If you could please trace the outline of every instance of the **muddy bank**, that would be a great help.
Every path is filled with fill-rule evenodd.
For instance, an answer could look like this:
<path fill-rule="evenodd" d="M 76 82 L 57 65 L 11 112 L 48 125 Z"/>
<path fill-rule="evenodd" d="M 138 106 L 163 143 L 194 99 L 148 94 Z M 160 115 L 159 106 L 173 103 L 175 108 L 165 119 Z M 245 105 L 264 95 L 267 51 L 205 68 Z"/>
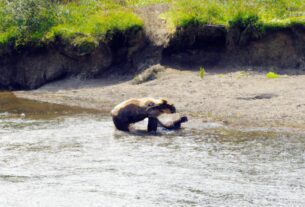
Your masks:
<path fill-rule="evenodd" d="M 68 43 L 63 40 L 59 39 L 52 43 L 38 47 L 25 47 L 8 51 L 0 58 L 0 89 L 32 89 L 40 87 L 44 84 L 52 81 L 66 78 L 72 76 L 79 76 L 83 78 L 93 78 L 105 72 L 111 68 L 114 70 L 119 64 L 121 69 L 130 69 L 129 65 L 134 52 L 145 45 L 146 40 L 143 32 L 140 28 L 136 28 L 123 32 L 118 32 L 112 35 L 104 42 L 100 42 L 97 46 L 92 48 L 88 45 L 74 46 Z"/>
<path fill-rule="evenodd" d="M 248 67 L 266 70 L 289 69 L 296 69 L 301 71 L 305 69 L 305 27 L 301 25 L 294 25 L 286 28 L 268 29 L 256 37 L 246 29 L 238 28 L 229 28 L 219 25 L 191 25 L 183 28 L 179 28 L 172 34 L 167 30 L 166 22 L 157 17 L 169 8 L 163 5 L 155 5 L 136 11 L 144 21 L 144 27 L 116 33 L 105 42 L 100 42 L 96 48 L 79 47 L 73 46 L 61 40 L 44 47 L 38 48 L 27 47 L 11 51 L 2 56 L 0 60 L 0 89 L 34 89 L 52 81 L 67 78 L 73 76 L 79 76 L 88 79 L 115 74 L 136 74 L 152 66 L 160 63 L 172 67 L 181 67 L 185 68 L 197 66 L 226 68 L 231 67 Z"/>
<path fill-rule="evenodd" d="M 229 29 L 223 26 L 212 25 L 204 26 L 191 26 L 184 28 L 177 29 L 176 33 L 171 35 L 164 30 L 164 23 L 158 26 L 159 30 L 154 30 L 154 25 L 147 25 L 146 30 L 129 31 L 115 34 L 107 43 L 99 43 L 98 47 L 93 50 L 85 51 L 67 44 L 59 40 L 55 43 L 47 47 L 37 48 L 23 48 L 19 51 L 14 51 L 2 57 L 0 61 L 0 87 L 6 89 L 33 89 L 41 86 L 46 83 L 56 80 L 72 76 L 80 75 L 84 78 L 94 78 L 99 76 L 105 74 L 107 70 L 115 73 L 118 68 L 120 72 L 133 73 L 144 70 L 152 65 L 160 63 L 171 66 L 175 65 L 192 66 L 196 65 L 209 66 L 229 67 L 240 66 L 253 66 L 273 70 L 277 68 L 290 68 L 302 70 L 305 69 L 305 29 L 301 26 L 295 26 L 274 30 L 268 30 L 259 38 L 254 38 L 235 29 Z M 158 12 L 150 14 L 157 16 Z"/>
<path fill-rule="evenodd" d="M 267 29 L 257 37 L 252 35 L 245 30 L 237 28 L 227 28 L 223 26 L 212 25 L 204 26 L 196 25 L 178 29 L 169 42 L 163 52 L 163 63 L 168 64 L 196 65 L 211 66 L 220 66 L 224 67 L 233 66 L 267 67 L 272 69 L 281 68 L 289 68 L 305 70 L 305 27 L 301 25 L 296 25 L 284 28 L 271 29 Z"/>

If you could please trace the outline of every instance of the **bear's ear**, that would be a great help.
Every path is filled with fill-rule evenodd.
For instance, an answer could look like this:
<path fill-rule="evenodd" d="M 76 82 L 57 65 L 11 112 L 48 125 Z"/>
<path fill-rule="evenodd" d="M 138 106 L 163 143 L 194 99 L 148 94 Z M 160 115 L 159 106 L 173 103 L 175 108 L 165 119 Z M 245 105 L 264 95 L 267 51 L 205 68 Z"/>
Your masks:
<path fill-rule="evenodd" d="M 169 102 L 167 100 L 162 98 L 161 100 L 162 104 L 167 104 Z"/>

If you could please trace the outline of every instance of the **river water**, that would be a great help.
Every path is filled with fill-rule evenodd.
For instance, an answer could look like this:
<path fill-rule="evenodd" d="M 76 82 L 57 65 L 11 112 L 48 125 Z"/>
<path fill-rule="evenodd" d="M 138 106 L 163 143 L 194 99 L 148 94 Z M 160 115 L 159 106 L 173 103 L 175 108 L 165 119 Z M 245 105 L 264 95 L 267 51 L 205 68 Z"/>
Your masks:
<path fill-rule="evenodd" d="M 179 132 L 162 131 L 156 136 L 140 134 L 128 134 L 115 131 L 111 120 L 107 114 L 56 105 L 45 104 L 19 99 L 8 93 L 1 93 L 0 98 L 0 206 L 7 207 L 87 207 L 126 206 L 305 206 L 305 137 L 301 135 L 259 131 L 232 131 L 214 124 L 190 122 Z"/>

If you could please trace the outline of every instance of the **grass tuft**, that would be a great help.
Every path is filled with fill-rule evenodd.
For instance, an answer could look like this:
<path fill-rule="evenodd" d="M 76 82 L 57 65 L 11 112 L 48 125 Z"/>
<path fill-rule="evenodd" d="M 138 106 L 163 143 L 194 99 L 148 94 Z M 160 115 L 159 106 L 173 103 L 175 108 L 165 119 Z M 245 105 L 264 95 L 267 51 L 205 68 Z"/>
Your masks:
<path fill-rule="evenodd" d="M 266 75 L 267 78 L 270 79 L 275 79 L 280 78 L 280 75 L 276 73 L 272 72 L 268 72 Z"/>
<path fill-rule="evenodd" d="M 201 79 L 203 79 L 205 75 L 205 71 L 204 67 L 200 67 L 200 69 L 199 74 Z"/>

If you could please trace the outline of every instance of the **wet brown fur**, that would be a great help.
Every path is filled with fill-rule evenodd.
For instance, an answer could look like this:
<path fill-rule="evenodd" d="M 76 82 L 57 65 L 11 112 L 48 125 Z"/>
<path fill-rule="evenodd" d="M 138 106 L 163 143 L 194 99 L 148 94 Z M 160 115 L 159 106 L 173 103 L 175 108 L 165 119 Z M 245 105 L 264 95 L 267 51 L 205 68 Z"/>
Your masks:
<path fill-rule="evenodd" d="M 146 118 L 149 118 L 148 131 L 157 131 L 158 122 L 157 118 L 160 114 L 165 113 L 175 113 L 176 110 L 173 104 L 169 104 L 167 100 L 163 99 L 145 98 L 141 98 L 139 99 L 130 99 L 121 103 L 114 108 L 111 112 L 114 124 L 118 130 L 125 131 L 129 131 L 129 125 L 143 120 Z"/>

